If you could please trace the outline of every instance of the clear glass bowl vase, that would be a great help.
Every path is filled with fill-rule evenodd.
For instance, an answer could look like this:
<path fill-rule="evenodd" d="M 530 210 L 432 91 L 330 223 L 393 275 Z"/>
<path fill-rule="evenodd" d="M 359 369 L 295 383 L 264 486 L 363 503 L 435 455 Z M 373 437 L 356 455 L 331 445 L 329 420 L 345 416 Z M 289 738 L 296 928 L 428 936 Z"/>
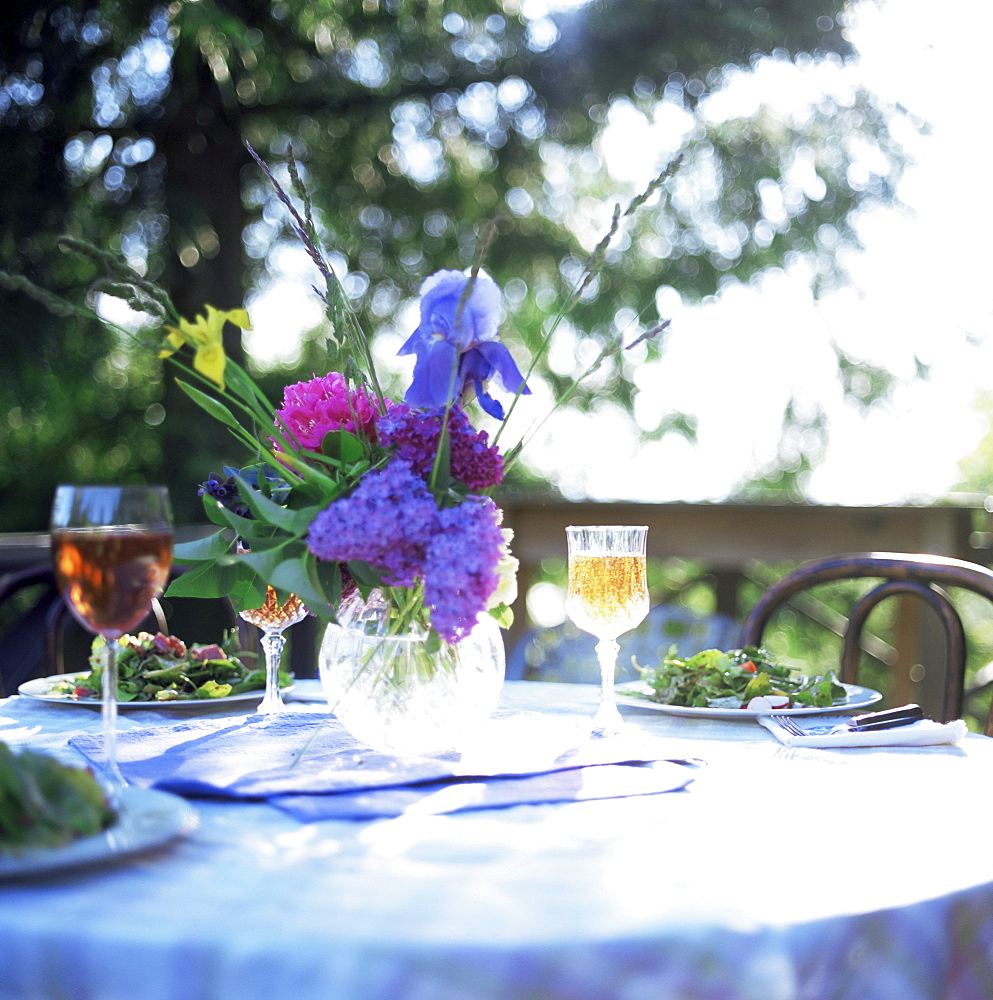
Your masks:
<path fill-rule="evenodd" d="M 415 756 L 460 748 L 497 706 L 505 672 L 505 654 L 502 635 L 496 622 L 490 615 L 481 613 L 473 630 L 460 642 L 432 648 L 425 631 L 413 630 L 391 635 L 391 605 L 375 590 L 365 603 L 357 597 L 340 609 L 339 624 L 327 625 L 319 655 L 320 677 L 328 705 L 345 728 L 357 739 L 379 751 L 398 756 Z"/>

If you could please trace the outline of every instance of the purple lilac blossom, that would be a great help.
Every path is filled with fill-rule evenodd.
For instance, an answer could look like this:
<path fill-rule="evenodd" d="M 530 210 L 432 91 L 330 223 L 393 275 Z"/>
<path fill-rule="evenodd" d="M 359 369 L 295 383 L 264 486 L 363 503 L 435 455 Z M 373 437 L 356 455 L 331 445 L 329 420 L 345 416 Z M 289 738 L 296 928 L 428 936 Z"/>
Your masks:
<path fill-rule="evenodd" d="M 308 537 L 308 546 L 318 558 L 343 562 L 358 560 L 367 562 L 379 571 L 386 585 L 404 587 L 414 585 L 422 571 L 426 549 L 435 528 L 436 505 L 424 482 L 405 461 L 394 459 L 384 469 L 367 474 L 351 494 L 332 503 L 313 520 Z"/>
<path fill-rule="evenodd" d="M 410 463 L 411 467 L 428 482 L 436 458 L 443 410 L 414 411 L 405 405 L 399 405 L 380 418 L 377 424 L 380 445 L 393 449 L 396 456 Z M 503 478 L 503 461 L 497 447 L 488 445 L 488 434 L 484 431 L 476 432 L 465 413 L 458 406 L 449 410 L 448 425 L 451 476 L 474 493 L 496 487 Z"/>
<path fill-rule="evenodd" d="M 502 552 L 503 536 L 499 526 L 499 511 L 488 497 L 469 496 L 459 506 L 438 511 L 436 521 L 437 530 L 427 551 L 424 566 L 424 584 L 425 602 L 431 609 L 431 624 L 447 642 L 457 642 L 473 628 L 479 613 L 485 611 L 490 597 L 497 588 L 499 581 L 498 566 Z"/>
<path fill-rule="evenodd" d="M 350 389 L 344 376 L 335 372 L 285 387 L 282 407 L 276 411 L 277 427 L 285 426 L 303 449 L 320 451 L 324 436 L 330 431 L 339 429 L 364 436 L 375 443 L 377 410 L 373 400 L 361 389 Z"/>
<path fill-rule="evenodd" d="M 368 474 L 351 495 L 333 502 L 312 521 L 307 545 L 318 558 L 342 562 L 362 560 L 375 568 L 388 586 L 409 587 L 423 579 L 425 602 L 431 610 L 431 624 L 447 642 L 457 642 L 470 631 L 500 582 L 498 570 L 504 538 L 499 526 L 499 511 L 490 498 L 471 495 L 456 507 L 439 510 L 421 478 L 402 459 L 394 458 L 385 469 Z"/>
<path fill-rule="evenodd" d="M 421 287 L 420 320 L 418 327 L 399 350 L 398 355 L 415 354 L 416 358 L 412 381 L 404 400 L 411 407 L 426 409 L 443 407 L 463 397 L 471 383 L 481 407 L 495 419 L 504 419 L 504 407 L 484 390 L 484 383 L 495 379 L 507 392 L 529 394 L 524 378 L 506 347 L 497 340 L 500 303 L 499 287 L 486 275 L 478 272 L 469 297 L 458 315 L 461 302 L 469 277 L 458 271 L 444 269 L 427 278 Z"/>

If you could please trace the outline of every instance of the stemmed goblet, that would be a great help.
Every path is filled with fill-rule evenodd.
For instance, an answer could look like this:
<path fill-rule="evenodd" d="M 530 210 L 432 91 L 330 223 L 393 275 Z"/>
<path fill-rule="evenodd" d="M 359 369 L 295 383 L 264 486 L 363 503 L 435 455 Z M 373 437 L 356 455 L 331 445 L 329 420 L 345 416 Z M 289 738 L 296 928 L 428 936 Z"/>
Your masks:
<path fill-rule="evenodd" d="M 266 661 L 266 692 L 257 710 L 261 715 L 283 711 L 285 707 L 279 688 L 279 671 L 282 653 L 285 643 L 284 629 L 303 620 L 309 612 L 299 597 L 291 593 L 285 602 L 281 602 L 272 586 L 267 588 L 265 602 L 261 608 L 241 610 L 240 616 L 246 621 L 260 628 L 263 633 L 261 641 Z"/>
<path fill-rule="evenodd" d="M 593 721 L 594 727 L 610 732 L 621 729 L 622 719 L 615 703 L 614 682 L 618 650 L 617 637 L 639 625 L 647 615 L 649 608 L 646 573 L 646 526 L 570 526 L 566 528 L 568 545 L 568 583 L 566 610 L 569 617 L 579 628 L 599 638 L 596 648 L 601 674 L 601 700 Z"/>
<path fill-rule="evenodd" d="M 60 592 L 74 617 L 88 630 L 105 638 L 101 701 L 105 768 L 109 796 L 115 801 L 126 783 L 118 767 L 116 743 L 117 690 L 117 639 L 133 630 L 149 612 L 152 602 L 164 590 L 172 560 L 173 541 L 169 497 L 165 487 L 133 486 L 89 486 L 59 485 L 54 496 L 51 517 L 51 548 L 54 572 Z"/>

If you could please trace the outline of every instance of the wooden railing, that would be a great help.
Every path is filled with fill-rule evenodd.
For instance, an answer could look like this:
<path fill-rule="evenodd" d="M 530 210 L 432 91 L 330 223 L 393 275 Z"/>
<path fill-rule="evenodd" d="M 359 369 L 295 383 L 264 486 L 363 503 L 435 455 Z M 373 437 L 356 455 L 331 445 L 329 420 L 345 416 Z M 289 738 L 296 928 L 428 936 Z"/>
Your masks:
<path fill-rule="evenodd" d="M 858 506 L 719 502 L 649 504 L 645 503 L 573 501 L 510 494 L 498 497 L 506 525 L 515 530 L 514 552 L 525 567 L 548 555 L 565 554 L 565 527 L 569 524 L 618 523 L 643 523 L 649 526 L 649 555 L 699 559 L 716 568 L 737 567 L 750 560 L 796 561 L 836 552 L 880 550 L 928 552 L 985 562 L 993 557 L 992 521 L 983 496 L 959 495 L 930 505 Z M 0 573 L 47 558 L 48 534 L 0 533 Z M 191 537 L 207 529 L 198 527 L 178 528 L 177 538 Z"/>
<path fill-rule="evenodd" d="M 985 498 L 971 495 L 950 497 L 930 505 L 850 506 L 718 502 L 656 504 L 579 502 L 504 494 L 498 500 L 504 511 L 504 524 L 515 531 L 513 550 L 520 563 L 519 596 L 515 611 L 515 626 L 507 641 L 511 646 L 527 623 L 524 595 L 538 577 L 542 560 L 552 556 L 565 557 L 565 527 L 570 524 L 648 524 L 648 556 L 657 558 L 680 557 L 701 563 L 714 583 L 717 610 L 740 619 L 749 610 L 740 606 L 740 587 L 754 562 L 794 563 L 821 556 L 864 551 L 927 553 L 958 557 L 989 565 L 993 559 L 993 534 Z M 0 573 L 48 559 L 48 535 L 0 535 Z M 313 656 L 309 641 L 297 643 L 296 666 L 301 667 L 308 658 L 312 672 Z M 178 538 L 192 537 L 204 529 L 193 527 L 178 530 Z"/>
<path fill-rule="evenodd" d="M 753 562 L 797 562 L 834 554 L 869 551 L 941 554 L 988 564 L 993 554 L 984 497 L 959 496 L 937 504 L 863 507 L 806 504 L 710 503 L 678 503 L 656 504 L 575 502 L 501 497 L 505 525 L 515 531 L 513 550 L 520 563 L 519 588 L 522 595 L 536 577 L 542 558 L 565 555 L 565 527 L 570 524 L 648 524 L 648 557 L 694 559 L 708 568 L 716 583 L 717 610 L 738 618 L 748 610 L 739 606 L 739 585 L 746 568 Z"/>

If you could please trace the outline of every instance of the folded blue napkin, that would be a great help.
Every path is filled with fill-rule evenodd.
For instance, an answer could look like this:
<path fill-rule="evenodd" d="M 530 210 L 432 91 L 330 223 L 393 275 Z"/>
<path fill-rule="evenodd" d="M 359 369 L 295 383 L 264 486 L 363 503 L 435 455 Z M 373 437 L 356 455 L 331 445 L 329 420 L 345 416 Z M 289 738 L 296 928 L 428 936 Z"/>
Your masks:
<path fill-rule="evenodd" d="M 520 712 L 499 712 L 482 727 L 471 745 L 460 751 L 415 758 L 398 758 L 374 751 L 351 736 L 334 717 L 286 711 L 277 715 L 193 720 L 169 726 L 130 729 L 117 734 L 118 758 L 123 775 L 131 784 L 167 790 L 185 796 L 263 799 L 303 820 L 397 815 L 425 802 L 424 810 L 445 812 L 514 804 L 661 792 L 684 787 L 693 777 L 686 768 L 625 768 L 611 785 L 610 773 L 568 776 L 565 772 L 602 766 L 666 761 L 671 755 L 664 740 L 639 734 L 602 737 L 567 719 Z M 78 736 L 69 743 L 96 764 L 102 759 L 102 736 Z"/>
<path fill-rule="evenodd" d="M 688 767 L 673 762 L 661 761 L 652 763 L 591 765 L 535 775 L 507 778 L 471 779 L 454 778 L 449 780 L 334 794 L 306 795 L 281 795 L 268 799 L 269 803 L 304 822 L 332 819 L 370 819 L 403 815 L 430 815 L 526 804 L 582 801 L 652 794 L 681 790 L 694 780 Z"/>

